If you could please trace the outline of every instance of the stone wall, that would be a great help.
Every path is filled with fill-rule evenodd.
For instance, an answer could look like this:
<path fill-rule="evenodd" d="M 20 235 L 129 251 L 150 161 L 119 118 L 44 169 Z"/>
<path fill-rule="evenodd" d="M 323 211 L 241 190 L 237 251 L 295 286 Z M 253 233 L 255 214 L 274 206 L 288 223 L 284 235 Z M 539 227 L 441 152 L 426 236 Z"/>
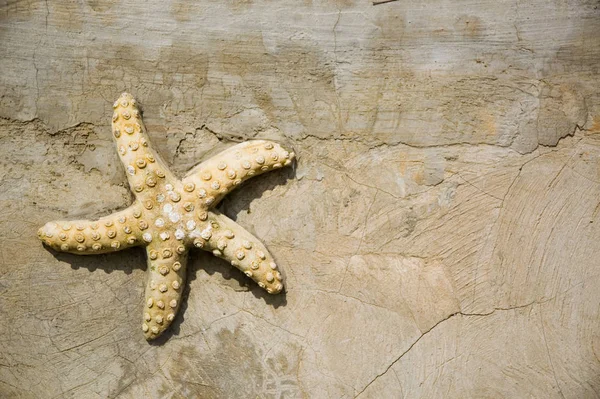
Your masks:
<path fill-rule="evenodd" d="M 597 0 L 458 0 L 394 1 L 379 5 L 355 0 L 97 1 L 2 0 L 0 10 L 0 397 L 16 398 L 595 398 L 600 394 L 600 5 Z M 299 158 L 295 167 L 257 177 L 227 197 L 219 209 L 263 240 L 286 274 L 286 293 L 271 297 L 230 265 L 202 251 L 192 254 L 185 303 L 169 335 L 155 344 L 146 343 L 140 328 L 146 258 L 142 249 L 89 257 L 53 253 L 36 240 L 37 228 L 52 219 L 100 216 L 127 206 L 133 200 L 110 134 L 111 104 L 123 90 L 133 93 L 141 104 L 152 143 L 179 176 L 207 156 L 245 139 L 266 138 L 291 144 Z"/>

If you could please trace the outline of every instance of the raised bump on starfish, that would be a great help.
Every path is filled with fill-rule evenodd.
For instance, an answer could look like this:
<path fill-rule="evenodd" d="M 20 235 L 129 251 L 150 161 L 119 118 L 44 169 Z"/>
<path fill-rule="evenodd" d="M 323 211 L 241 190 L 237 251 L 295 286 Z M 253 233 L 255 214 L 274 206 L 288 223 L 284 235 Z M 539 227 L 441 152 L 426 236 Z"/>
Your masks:
<path fill-rule="evenodd" d="M 230 191 L 250 177 L 290 164 L 295 154 L 270 141 L 259 140 L 238 144 L 195 167 L 180 181 L 171 173 L 157 153 L 152 149 L 135 100 L 130 94 L 125 93 L 115 102 L 112 129 L 121 160 L 125 167 L 130 186 L 137 199 L 129 208 L 94 221 L 50 222 L 39 230 L 38 235 L 43 242 L 56 250 L 84 254 L 109 252 L 139 245 L 146 245 L 148 266 L 142 329 L 147 339 L 154 339 L 169 327 L 179 309 L 186 272 L 188 250 L 193 247 L 201 248 L 227 260 L 257 282 L 259 286 L 274 294 L 283 290 L 282 278 L 272 257 L 260 241 L 236 223 L 212 208 Z"/>

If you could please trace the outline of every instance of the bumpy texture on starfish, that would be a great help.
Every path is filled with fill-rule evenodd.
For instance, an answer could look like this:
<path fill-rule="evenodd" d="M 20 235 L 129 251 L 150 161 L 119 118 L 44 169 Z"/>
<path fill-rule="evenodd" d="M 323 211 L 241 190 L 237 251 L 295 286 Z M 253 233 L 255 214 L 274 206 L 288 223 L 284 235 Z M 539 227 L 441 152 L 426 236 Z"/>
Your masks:
<path fill-rule="evenodd" d="M 195 167 L 180 182 L 168 169 L 157 153 L 152 149 L 135 100 L 130 94 L 124 92 L 114 104 L 112 129 L 120 157 L 126 169 L 130 187 L 135 192 L 136 201 L 126 209 L 95 221 L 85 220 L 49 222 L 39 230 L 38 236 L 45 244 L 58 251 L 89 255 L 111 252 L 139 245 L 146 246 L 148 266 L 142 329 L 147 339 L 154 339 L 169 327 L 179 309 L 185 280 L 188 251 L 191 247 L 204 249 L 228 261 L 258 283 L 260 287 L 272 294 L 279 293 L 283 288 L 281 275 L 273 258 L 261 242 L 239 225 L 213 208 L 226 194 L 248 178 L 290 164 L 295 154 L 286 150 L 278 144 L 262 140 L 250 141 L 236 145 Z"/>

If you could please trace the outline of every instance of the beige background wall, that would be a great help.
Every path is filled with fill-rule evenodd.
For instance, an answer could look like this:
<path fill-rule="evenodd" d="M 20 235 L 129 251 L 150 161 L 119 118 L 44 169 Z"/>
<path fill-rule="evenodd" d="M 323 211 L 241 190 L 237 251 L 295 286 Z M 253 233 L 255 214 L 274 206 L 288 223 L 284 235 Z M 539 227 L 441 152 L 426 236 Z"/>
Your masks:
<path fill-rule="evenodd" d="M 389 398 L 594 398 L 600 396 L 600 7 L 598 0 L 451 0 L 398 1 L 376 6 L 365 0 L 191 1 L 0 1 L 0 397 L 15 398 Z M 289 142 L 300 158 L 296 167 L 258 177 L 228 197 L 220 209 L 262 239 L 286 273 L 287 294 L 270 297 L 243 275 L 205 252 L 192 256 L 187 300 L 170 336 L 154 345 L 147 344 L 140 329 L 145 261 L 142 250 L 92 257 L 52 254 L 37 241 L 36 229 L 50 219 L 103 215 L 130 204 L 131 196 L 110 135 L 111 103 L 124 90 L 132 92 L 143 106 L 152 142 L 179 175 L 211 153 L 241 140 L 259 137 Z"/>

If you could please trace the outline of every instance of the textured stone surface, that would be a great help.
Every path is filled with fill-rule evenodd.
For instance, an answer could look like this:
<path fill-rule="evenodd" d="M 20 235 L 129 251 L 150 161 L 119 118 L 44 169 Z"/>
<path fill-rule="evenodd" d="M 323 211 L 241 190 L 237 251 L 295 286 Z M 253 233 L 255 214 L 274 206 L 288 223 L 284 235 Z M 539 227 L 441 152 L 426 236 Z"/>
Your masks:
<path fill-rule="evenodd" d="M 53 2 L 0 0 L 0 397 L 31 398 L 247 397 L 416 398 L 592 398 L 600 396 L 600 3 L 596 0 L 550 1 L 396 1 L 374 6 L 371 1 L 160 1 L 136 2 L 112 1 Z M 181 176 L 193 165 L 240 140 L 261 138 L 291 143 L 299 159 L 296 170 L 282 170 L 258 177 L 227 197 L 218 209 L 261 238 L 286 273 L 286 293 L 272 298 L 224 262 L 200 251 L 191 255 L 184 304 L 168 335 L 151 345 L 139 333 L 139 313 L 144 300 L 144 254 L 138 250 L 91 257 L 50 253 L 37 242 L 36 231 L 46 220 L 102 216 L 129 205 L 132 199 L 110 135 L 111 101 L 123 91 L 131 91 L 143 105 L 150 138 L 171 168 Z"/>

